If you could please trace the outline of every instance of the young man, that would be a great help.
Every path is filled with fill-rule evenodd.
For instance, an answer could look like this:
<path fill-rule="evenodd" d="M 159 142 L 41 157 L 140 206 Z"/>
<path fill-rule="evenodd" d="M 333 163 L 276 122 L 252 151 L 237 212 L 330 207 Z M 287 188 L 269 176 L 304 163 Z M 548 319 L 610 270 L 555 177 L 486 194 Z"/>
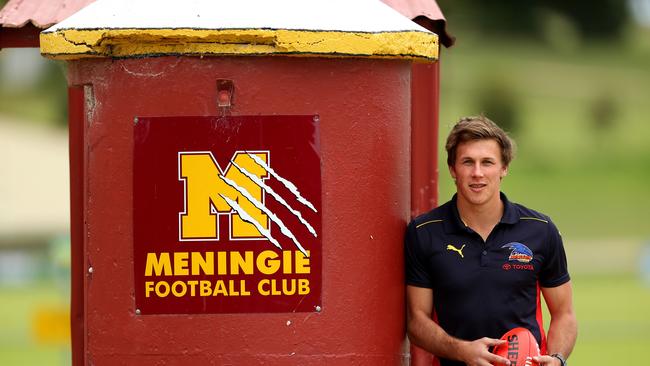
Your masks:
<path fill-rule="evenodd" d="M 549 217 L 509 201 L 500 190 L 501 180 L 507 175 L 508 166 L 514 155 L 514 142 L 495 124 L 484 116 L 462 118 L 451 131 L 446 144 L 448 168 L 458 190 L 451 201 L 413 220 L 408 227 L 405 240 L 408 328 L 410 341 L 438 357 L 442 366 L 510 364 L 508 360 L 490 353 L 490 348 L 503 342 L 498 339 L 511 328 L 525 327 L 535 335 L 543 355 L 534 359 L 541 365 L 564 366 L 576 340 L 577 324 L 572 305 L 572 290 L 561 236 Z M 543 328 L 540 291 L 548 305 L 551 320 L 547 338 Z"/>

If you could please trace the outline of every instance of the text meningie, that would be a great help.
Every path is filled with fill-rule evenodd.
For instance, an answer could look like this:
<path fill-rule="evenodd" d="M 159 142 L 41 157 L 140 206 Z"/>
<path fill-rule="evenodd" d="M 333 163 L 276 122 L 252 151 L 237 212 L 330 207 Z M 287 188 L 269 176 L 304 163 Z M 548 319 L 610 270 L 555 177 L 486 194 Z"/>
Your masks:
<path fill-rule="evenodd" d="M 310 273 L 310 258 L 305 256 L 300 251 L 282 251 L 281 256 L 278 252 L 271 250 L 266 250 L 256 255 L 253 251 L 185 252 L 175 252 L 147 253 L 144 276 L 173 276 L 218 275 L 235 275 L 242 274 L 249 275 L 254 273 L 255 269 L 260 273 L 268 275 L 276 273 L 281 270 L 285 274 L 305 274 Z"/>

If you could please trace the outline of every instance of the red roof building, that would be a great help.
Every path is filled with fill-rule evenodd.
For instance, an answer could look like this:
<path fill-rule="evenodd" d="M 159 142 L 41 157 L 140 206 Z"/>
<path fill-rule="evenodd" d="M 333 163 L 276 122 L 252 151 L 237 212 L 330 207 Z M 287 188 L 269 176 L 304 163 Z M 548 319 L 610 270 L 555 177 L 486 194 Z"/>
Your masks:
<path fill-rule="evenodd" d="M 73 14 L 95 0 L 49 0 L 45 1 L 41 0 L 9 0 L 5 6 L 0 11 L 0 48 L 19 47 L 39 47 L 39 42 L 38 35 L 40 31 L 49 27 L 59 22 Z"/>

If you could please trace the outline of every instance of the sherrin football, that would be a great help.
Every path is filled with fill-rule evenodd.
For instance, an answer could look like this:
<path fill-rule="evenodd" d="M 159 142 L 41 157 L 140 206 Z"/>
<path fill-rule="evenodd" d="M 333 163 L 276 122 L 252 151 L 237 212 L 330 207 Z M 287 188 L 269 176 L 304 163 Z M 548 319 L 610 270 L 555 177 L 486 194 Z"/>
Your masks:
<path fill-rule="evenodd" d="M 521 327 L 511 329 L 500 338 L 508 342 L 493 349 L 493 353 L 510 360 L 512 366 L 536 366 L 539 364 L 531 360 L 534 355 L 535 356 L 539 356 L 540 352 L 538 344 L 533 334 L 528 329 Z M 495 366 L 501 366 L 506 364 L 497 363 Z M 528 361 L 527 360 L 528 357 L 532 357 Z"/>

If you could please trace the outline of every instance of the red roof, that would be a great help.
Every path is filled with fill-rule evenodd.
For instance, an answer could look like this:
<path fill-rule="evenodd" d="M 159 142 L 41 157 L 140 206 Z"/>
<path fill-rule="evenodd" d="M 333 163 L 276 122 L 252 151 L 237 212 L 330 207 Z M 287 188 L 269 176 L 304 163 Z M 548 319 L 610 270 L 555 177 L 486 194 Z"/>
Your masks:
<path fill-rule="evenodd" d="M 410 19 L 413 19 L 419 16 L 424 16 L 432 20 L 445 20 L 444 16 L 441 11 L 435 0 L 380 0 Z"/>
<path fill-rule="evenodd" d="M 435 0 L 380 0 L 383 2 L 420 25 L 435 33 L 440 37 L 440 41 L 444 46 L 449 47 L 454 44 L 455 38 L 448 33 L 446 29 L 446 20 L 440 8 Z"/>
<path fill-rule="evenodd" d="M 45 29 L 63 20 L 95 0 L 9 0 L 5 6 L 0 11 L 0 25 L 3 27 L 16 28 L 20 28 L 30 23 L 38 28 Z"/>

